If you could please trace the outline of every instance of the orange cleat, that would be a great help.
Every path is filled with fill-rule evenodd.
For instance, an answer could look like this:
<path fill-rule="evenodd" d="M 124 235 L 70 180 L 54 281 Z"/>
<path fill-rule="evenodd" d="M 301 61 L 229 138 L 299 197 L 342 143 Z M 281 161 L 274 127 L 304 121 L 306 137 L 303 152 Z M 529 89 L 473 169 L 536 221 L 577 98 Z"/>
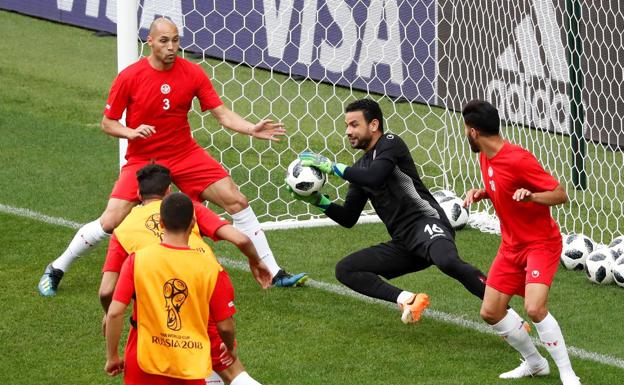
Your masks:
<path fill-rule="evenodd" d="M 402 314 L 401 318 L 402 322 L 406 324 L 418 322 L 421 316 L 421 313 L 428 307 L 430 302 L 428 294 L 420 293 L 414 295 L 402 305 Z"/>

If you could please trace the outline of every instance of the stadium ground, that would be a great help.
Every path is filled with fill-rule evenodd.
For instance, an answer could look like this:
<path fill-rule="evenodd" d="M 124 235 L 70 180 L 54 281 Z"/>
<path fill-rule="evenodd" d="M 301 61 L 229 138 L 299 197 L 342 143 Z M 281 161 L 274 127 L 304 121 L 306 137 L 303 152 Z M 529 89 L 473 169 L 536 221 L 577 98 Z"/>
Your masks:
<path fill-rule="evenodd" d="M 98 126 L 107 89 L 115 74 L 115 43 L 113 38 L 97 38 L 87 31 L 0 11 L 0 31 L 4 37 L 4 55 L 0 56 L 0 177 L 0 204 L 23 208 L 80 223 L 96 217 L 103 209 L 117 170 L 116 141 L 101 133 Z M 313 287 L 299 290 L 270 290 L 262 293 L 246 273 L 232 267 L 231 272 L 237 292 L 240 355 L 251 373 L 265 384 L 350 384 L 373 383 L 396 384 L 506 384 L 495 376 L 519 363 L 518 357 L 497 337 L 429 317 L 411 328 L 400 323 L 397 311 L 387 306 L 377 306 Z M 120 379 L 108 379 L 103 372 L 104 344 L 99 329 L 102 314 L 96 296 L 105 247 L 101 246 L 72 266 L 56 298 L 41 298 L 35 287 L 44 266 L 64 248 L 75 230 L 4 212 L 0 214 L 2 249 L 0 260 L 1 303 L 0 336 L 5 353 L 0 361 L 3 383 L 17 384 L 36 383 L 95 384 L 121 383 Z M 624 307 L 622 288 L 592 286 L 580 273 L 560 271 L 552 291 L 551 309 L 561 324 L 569 345 L 613 359 L 616 365 L 573 357 L 573 364 L 587 384 L 618 384 L 624 372 L 618 365 L 624 358 L 624 332 L 620 326 Z M 334 227 L 269 232 L 268 237 L 281 263 L 292 271 L 308 271 L 316 282 L 337 285 L 332 273 L 336 261 L 350 252 L 388 238 L 382 225 L 365 225 L 349 230 Z M 396 280 L 403 287 L 428 292 L 432 297 L 432 309 L 478 324 L 478 303 L 457 284 L 433 269 Z M 458 232 L 458 246 L 464 258 L 485 270 L 495 252 L 499 238 L 469 230 Z M 240 261 L 240 255 L 225 245 L 215 244 L 217 255 Z M 517 381 L 513 384 L 558 384 L 556 374 L 547 378 Z"/>

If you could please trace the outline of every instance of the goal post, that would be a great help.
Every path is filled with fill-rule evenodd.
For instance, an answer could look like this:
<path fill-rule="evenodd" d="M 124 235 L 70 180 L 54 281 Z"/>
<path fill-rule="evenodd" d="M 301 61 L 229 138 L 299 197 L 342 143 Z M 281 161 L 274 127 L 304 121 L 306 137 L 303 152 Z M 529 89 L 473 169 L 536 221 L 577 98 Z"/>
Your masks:
<path fill-rule="evenodd" d="M 324 0 L 303 2 L 292 0 L 252 0 L 244 2 L 134 1 L 118 1 L 119 13 L 138 17 L 119 17 L 118 28 L 135 29 L 133 41 L 145 39 L 149 23 L 157 16 L 166 16 L 178 24 L 182 38 L 181 55 L 202 65 L 226 105 L 252 122 L 267 118 L 284 121 L 288 134 L 282 142 L 270 143 L 229 132 L 196 105 L 189 115 L 194 137 L 211 155 L 225 166 L 267 228 L 330 224 L 315 208 L 289 199 L 282 186 L 286 167 L 302 150 L 312 150 L 349 165 L 362 154 L 350 148 L 344 134 L 343 107 L 352 100 L 368 96 L 381 103 L 388 131 L 401 136 L 409 146 L 426 186 L 453 190 L 459 195 L 481 183 L 477 159 L 466 143 L 460 111 L 465 102 L 478 97 L 496 105 L 504 121 L 503 136 L 533 152 L 548 171 L 566 186 L 571 203 L 552 209 L 564 232 L 582 232 L 603 243 L 622 233 L 621 218 L 624 210 L 623 159 L 620 149 L 624 142 L 624 69 L 619 57 L 624 44 L 618 25 L 624 25 L 624 16 L 618 1 L 540 0 L 462 2 L 457 0 Z M 332 177 L 323 192 L 339 202 L 346 192 L 346 182 Z M 587 189 L 575 189 L 585 174 Z M 571 32 L 569 19 L 578 23 L 576 33 Z M 137 4 L 137 13 L 129 9 L 128 3 Z M 139 45 L 142 56 L 148 51 L 144 44 Z M 477 210 L 489 210 L 488 204 L 481 204 Z M 579 146 L 570 145 L 577 138 Z"/>

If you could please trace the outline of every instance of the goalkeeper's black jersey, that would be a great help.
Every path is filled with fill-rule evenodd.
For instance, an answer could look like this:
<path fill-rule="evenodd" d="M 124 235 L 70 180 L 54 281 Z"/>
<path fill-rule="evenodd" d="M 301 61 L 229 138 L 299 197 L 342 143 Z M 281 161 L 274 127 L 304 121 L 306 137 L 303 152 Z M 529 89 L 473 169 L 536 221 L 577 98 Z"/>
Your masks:
<path fill-rule="evenodd" d="M 392 134 L 383 134 L 372 149 L 367 152 L 352 166 L 345 169 L 344 178 L 350 182 L 348 192 L 343 206 L 332 204 L 326 211 L 327 215 L 340 224 L 347 226 L 353 225 L 361 213 L 368 199 L 377 213 L 393 239 L 406 241 L 410 236 L 414 223 L 423 217 L 438 218 L 450 229 L 451 227 L 442 209 L 429 191 L 424 185 L 419 176 L 412 157 L 406 144 L 400 137 Z"/>

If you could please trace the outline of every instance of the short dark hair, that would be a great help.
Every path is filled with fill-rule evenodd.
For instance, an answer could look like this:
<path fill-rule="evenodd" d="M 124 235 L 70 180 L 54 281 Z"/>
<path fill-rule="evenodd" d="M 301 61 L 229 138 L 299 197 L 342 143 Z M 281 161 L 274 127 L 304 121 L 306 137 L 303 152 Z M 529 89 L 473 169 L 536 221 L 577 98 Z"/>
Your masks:
<path fill-rule="evenodd" d="M 194 213 L 194 207 L 192 201 L 186 194 L 179 192 L 175 192 L 164 198 L 161 204 L 160 211 L 160 220 L 166 230 L 174 232 L 181 232 L 188 229 L 192 221 Z"/>
<path fill-rule="evenodd" d="M 158 164 L 150 164 L 138 170 L 136 174 L 139 186 L 139 193 L 144 199 L 150 197 L 164 197 L 171 183 L 170 170 L 163 166 Z"/>
<path fill-rule="evenodd" d="M 378 103 L 373 100 L 369 99 L 361 99 L 353 102 L 348 105 L 345 109 L 345 113 L 350 112 L 358 111 L 362 111 L 362 112 L 367 123 L 369 123 L 374 119 L 378 120 L 379 124 L 379 129 L 382 134 L 384 131 L 383 113 Z"/>
<path fill-rule="evenodd" d="M 493 105 L 486 101 L 478 100 L 472 100 L 465 105 L 462 111 L 463 118 L 466 125 L 477 130 L 481 134 L 485 136 L 490 136 L 499 135 L 500 127 L 500 120 L 498 110 Z"/>

